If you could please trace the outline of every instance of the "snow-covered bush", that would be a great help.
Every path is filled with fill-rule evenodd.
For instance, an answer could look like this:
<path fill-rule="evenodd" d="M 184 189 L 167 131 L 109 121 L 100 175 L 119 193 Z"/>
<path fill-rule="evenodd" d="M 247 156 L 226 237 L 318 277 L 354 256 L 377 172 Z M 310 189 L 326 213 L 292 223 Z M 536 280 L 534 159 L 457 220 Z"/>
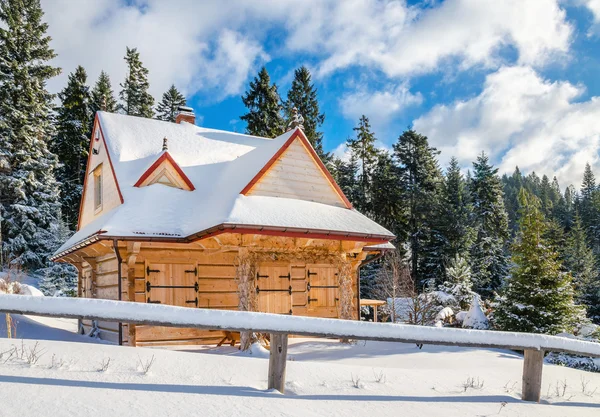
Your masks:
<path fill-rule="evenodd" d="M 489 327 L 489 321 L 484 313 L 480 303 L 480 299 L 479 295 L 475 295 L 472 300 L 471 305 L 469 310 L 465 316 L 462 323 L 463 327 L 482 330 L 487 330 Z"/>

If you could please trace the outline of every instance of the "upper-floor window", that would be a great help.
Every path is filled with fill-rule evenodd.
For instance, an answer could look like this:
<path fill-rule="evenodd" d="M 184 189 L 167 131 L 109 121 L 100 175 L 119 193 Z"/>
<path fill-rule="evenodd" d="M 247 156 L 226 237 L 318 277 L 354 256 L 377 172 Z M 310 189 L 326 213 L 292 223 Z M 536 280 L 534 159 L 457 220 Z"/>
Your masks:
<path fill-rule="evenodd" d="M 94 203 L 95 211 L 101 210 L 102 206 L 102 165 L 100 165 L 93 171 L 94 183 Z"/>

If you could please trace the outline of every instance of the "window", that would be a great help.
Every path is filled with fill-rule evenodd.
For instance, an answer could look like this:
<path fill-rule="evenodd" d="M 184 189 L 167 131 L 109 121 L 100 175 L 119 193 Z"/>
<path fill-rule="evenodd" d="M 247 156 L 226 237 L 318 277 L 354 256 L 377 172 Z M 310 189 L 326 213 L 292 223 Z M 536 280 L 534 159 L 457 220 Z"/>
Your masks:
<path fill-rule="evenodd" d="M 102 206 L 102 164 L 93 171 L 94 179 L 94 203 L 95 211 L 101 210 Z"/>

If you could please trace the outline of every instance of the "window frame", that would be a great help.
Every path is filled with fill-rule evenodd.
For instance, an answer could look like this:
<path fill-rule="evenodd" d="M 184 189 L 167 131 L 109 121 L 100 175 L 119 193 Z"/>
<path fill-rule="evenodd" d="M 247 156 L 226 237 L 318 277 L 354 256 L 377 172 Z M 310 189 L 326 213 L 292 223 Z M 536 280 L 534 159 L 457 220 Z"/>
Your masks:
<path fill-rule="evenodd" d="M 102 163 L 93 170 L 94 188 L 94 213 L 96 214 L 102 210 L 103 202 L 103 182 L 102 167 Z"/>

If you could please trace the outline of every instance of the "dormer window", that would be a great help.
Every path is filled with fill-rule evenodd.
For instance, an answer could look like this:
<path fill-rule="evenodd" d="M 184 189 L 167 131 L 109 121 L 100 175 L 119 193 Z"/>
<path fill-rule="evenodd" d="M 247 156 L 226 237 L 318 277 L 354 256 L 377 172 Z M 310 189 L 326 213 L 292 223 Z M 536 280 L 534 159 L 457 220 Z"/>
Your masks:
<path fill-rule="evenodd" d="M 103 194 L 102 173 L 102 165 L 100 165 L 93 171 L 94 185 L 94 204 L 95 212 L 101 211 L 102 207 Z"/>

